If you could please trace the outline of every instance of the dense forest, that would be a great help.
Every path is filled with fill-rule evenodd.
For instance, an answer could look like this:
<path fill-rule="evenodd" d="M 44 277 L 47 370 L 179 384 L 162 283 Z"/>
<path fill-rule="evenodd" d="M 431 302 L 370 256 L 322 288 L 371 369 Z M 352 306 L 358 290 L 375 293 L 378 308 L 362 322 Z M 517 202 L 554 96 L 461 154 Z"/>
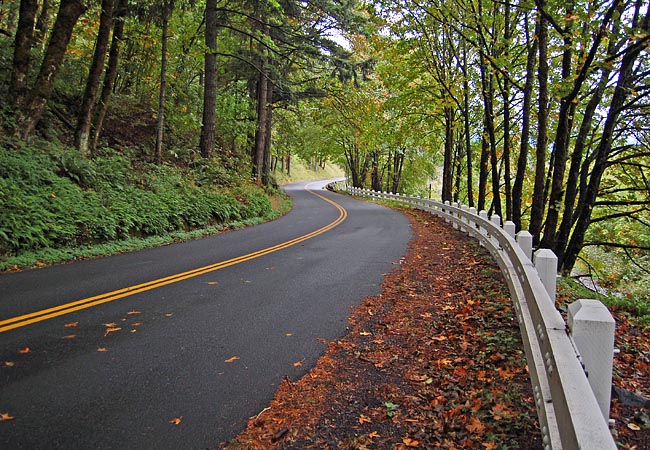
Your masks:
<path fill-rule="evenodd" d="M 430 0 L 355 1 L 351 0 L 94 0 L 4 0 L 0 6 L 0 208 L 0 255 L 10 256 L 27 249 L 153 234 L 264 214 L 270 209 L 266 194 L 275 187 L 274 172 L 289 169 L 293 156 L 318 166 L 328 160 L 342 165 L 354 186 L 435 197 L 485 210 L 532 232 L 539 247 L 550 248 L 558 255 L 560 272 L 568 275 L 578 266 L 595 271 L 602 283 L 618 283 L 641 304 L 650 305 L 650 58 L 650 0 Z M 173 203 L 154 194 L 174 190 Z M 27 220 L 33 234 L 18 230 Z M 432 181 L 442 189 L 430 193 Z"/>

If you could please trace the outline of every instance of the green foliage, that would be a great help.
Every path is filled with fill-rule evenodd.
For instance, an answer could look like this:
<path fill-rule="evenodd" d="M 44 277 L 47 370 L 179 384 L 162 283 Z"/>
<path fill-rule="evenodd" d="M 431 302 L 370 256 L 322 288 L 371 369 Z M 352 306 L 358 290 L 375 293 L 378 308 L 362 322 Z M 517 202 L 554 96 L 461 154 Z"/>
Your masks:
<path fill-rule="evenodd" d="M 132 155 L 115 153 L 105 150 L 93 161 L 85 160 L 75 149 L 60 149 L 39 141 L 30 146 L 20 142 L 5 141 L 0 148 L 0 209 L 4 212 L 0 217 L 0 259 L 40 250 L 44 258 L 51 258 L 56 249 L 73 246 L 80 246 L 136 237 L 157 236 L 216 225 L 248 221 L 271 214 L 273 208 L 267 194 L 259 188 L 241 186 L 230 191 L 214 183 L 199 185 L 196 181 L 202 174 L 200 167 L 195 171 L 184 171 L 174 167 L 145 164 L 134 165 Z"/>

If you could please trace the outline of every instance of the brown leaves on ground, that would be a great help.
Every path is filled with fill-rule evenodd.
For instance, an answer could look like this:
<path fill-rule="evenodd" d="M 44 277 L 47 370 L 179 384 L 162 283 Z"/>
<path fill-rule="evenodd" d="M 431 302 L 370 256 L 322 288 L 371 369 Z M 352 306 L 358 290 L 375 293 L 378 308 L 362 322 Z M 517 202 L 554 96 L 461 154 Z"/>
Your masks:
<path fill-rule="evenodd" d="M 245 431 L 229 443 L 220 445 L 221 449 L 316 449 L 503 448 L 536 449 L 542 446 L 519 330 L 505 283 L 491 256 L 473 241 L 427 213 L 408 211 L 415 237 L 410 244 L 408 254 L 395 271 L 385 277 L 381 294 L 367 299 L 352 313 L 349 333 L 339 341 L 329 343 L 326 353 L 312 370 L 296 383 L 285 377 L 269 408 L 250 420 Z"/>

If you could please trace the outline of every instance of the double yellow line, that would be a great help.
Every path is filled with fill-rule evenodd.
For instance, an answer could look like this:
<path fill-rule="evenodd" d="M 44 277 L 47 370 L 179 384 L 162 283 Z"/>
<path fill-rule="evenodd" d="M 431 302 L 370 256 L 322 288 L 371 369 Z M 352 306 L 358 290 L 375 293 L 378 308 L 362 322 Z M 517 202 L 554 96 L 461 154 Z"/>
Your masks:
<path fill-rule="evenodd" d="M 327 225 L 312 232 L 277 245 L 231 259 L 151 281 L 75 301 L 69 303 L 0 321 L 0 333 L 77 311 L 113 301 L 126 297 L 198 276 L 244 262 L 279 251 L 300 243 L 331 230 L 345 220 L 347 216 L 347 211 L 337 203 L 308 189 L 310 193 L 335 206 L 339 212 L 337 219 Z"/>

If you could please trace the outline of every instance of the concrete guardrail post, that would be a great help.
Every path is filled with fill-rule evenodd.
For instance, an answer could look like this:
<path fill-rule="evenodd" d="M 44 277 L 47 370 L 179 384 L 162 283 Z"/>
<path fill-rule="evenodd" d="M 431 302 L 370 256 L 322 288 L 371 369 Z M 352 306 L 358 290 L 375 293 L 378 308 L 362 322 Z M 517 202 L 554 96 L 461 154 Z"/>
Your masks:
<path fill-rule="evenodd" d="M 557 256 L 549 249 L 540 249 L 535 252 L 533 259 L 533 263 L 548 294 L 553 304 L 555 305 L 556 299 L 557 267 Z"/>
<path fill-rule="evenodd" d="M 487 211 L 483 210 L 479 211 L 479 217 L 487 221 L 488 219 L 488 215 Z M 479 226 L 479 230 L 484 234 L 487 234 L 487 229 L 484 228 Z"/>
<path fill-rule="evenodd" d="M 515 237 L 516 229 L 516 225 L 511 221 L 506 221 L 503 227 L 505 232 L 511 237 L 514 239 Z"/>
<path fill-rule="evenodd" d="M 455 220 L 453 223 L 453 228 L 457 230 L 459 229 L 459 226 L 457 222 Z M 455 202 L 451 204 L 453 207 L 458 208 L 459 204 L 456 202 Z M 456 217 L 458 217 L 458 215 L 456 214 L 452 214 Z"/>
<path fill-rule="evenodd" d="M 615 321 L 608 309 L 599 300 L 580 299 L 569 305 L 567 321 L 574 342 L 581 356 L 588 381 L 595 396 L 604 418 L 608 422 L 610 410 L 615 331 Z"/>
<path fill-rule="evenodd" d="M 463 224 L 468 224 L 469 222 L 469 221 L 463 214 L 462 219 Z M 465 204 L 461 205 L 461 208 L 465 213 L 468 209 L 467 205 L 463 205 Z M 467 227 L 463 226 L 460 227 L 461 232 L 467 232 Z"/>
<path fill-rule="evenodd" d="M 533 246 L 533 235 L 526 230 L 523 230 L 516 234 L 516 240 L 518 244 L 525 254 L 531 262 L 533 258 L 533 254 L 532 250 Z"/>

